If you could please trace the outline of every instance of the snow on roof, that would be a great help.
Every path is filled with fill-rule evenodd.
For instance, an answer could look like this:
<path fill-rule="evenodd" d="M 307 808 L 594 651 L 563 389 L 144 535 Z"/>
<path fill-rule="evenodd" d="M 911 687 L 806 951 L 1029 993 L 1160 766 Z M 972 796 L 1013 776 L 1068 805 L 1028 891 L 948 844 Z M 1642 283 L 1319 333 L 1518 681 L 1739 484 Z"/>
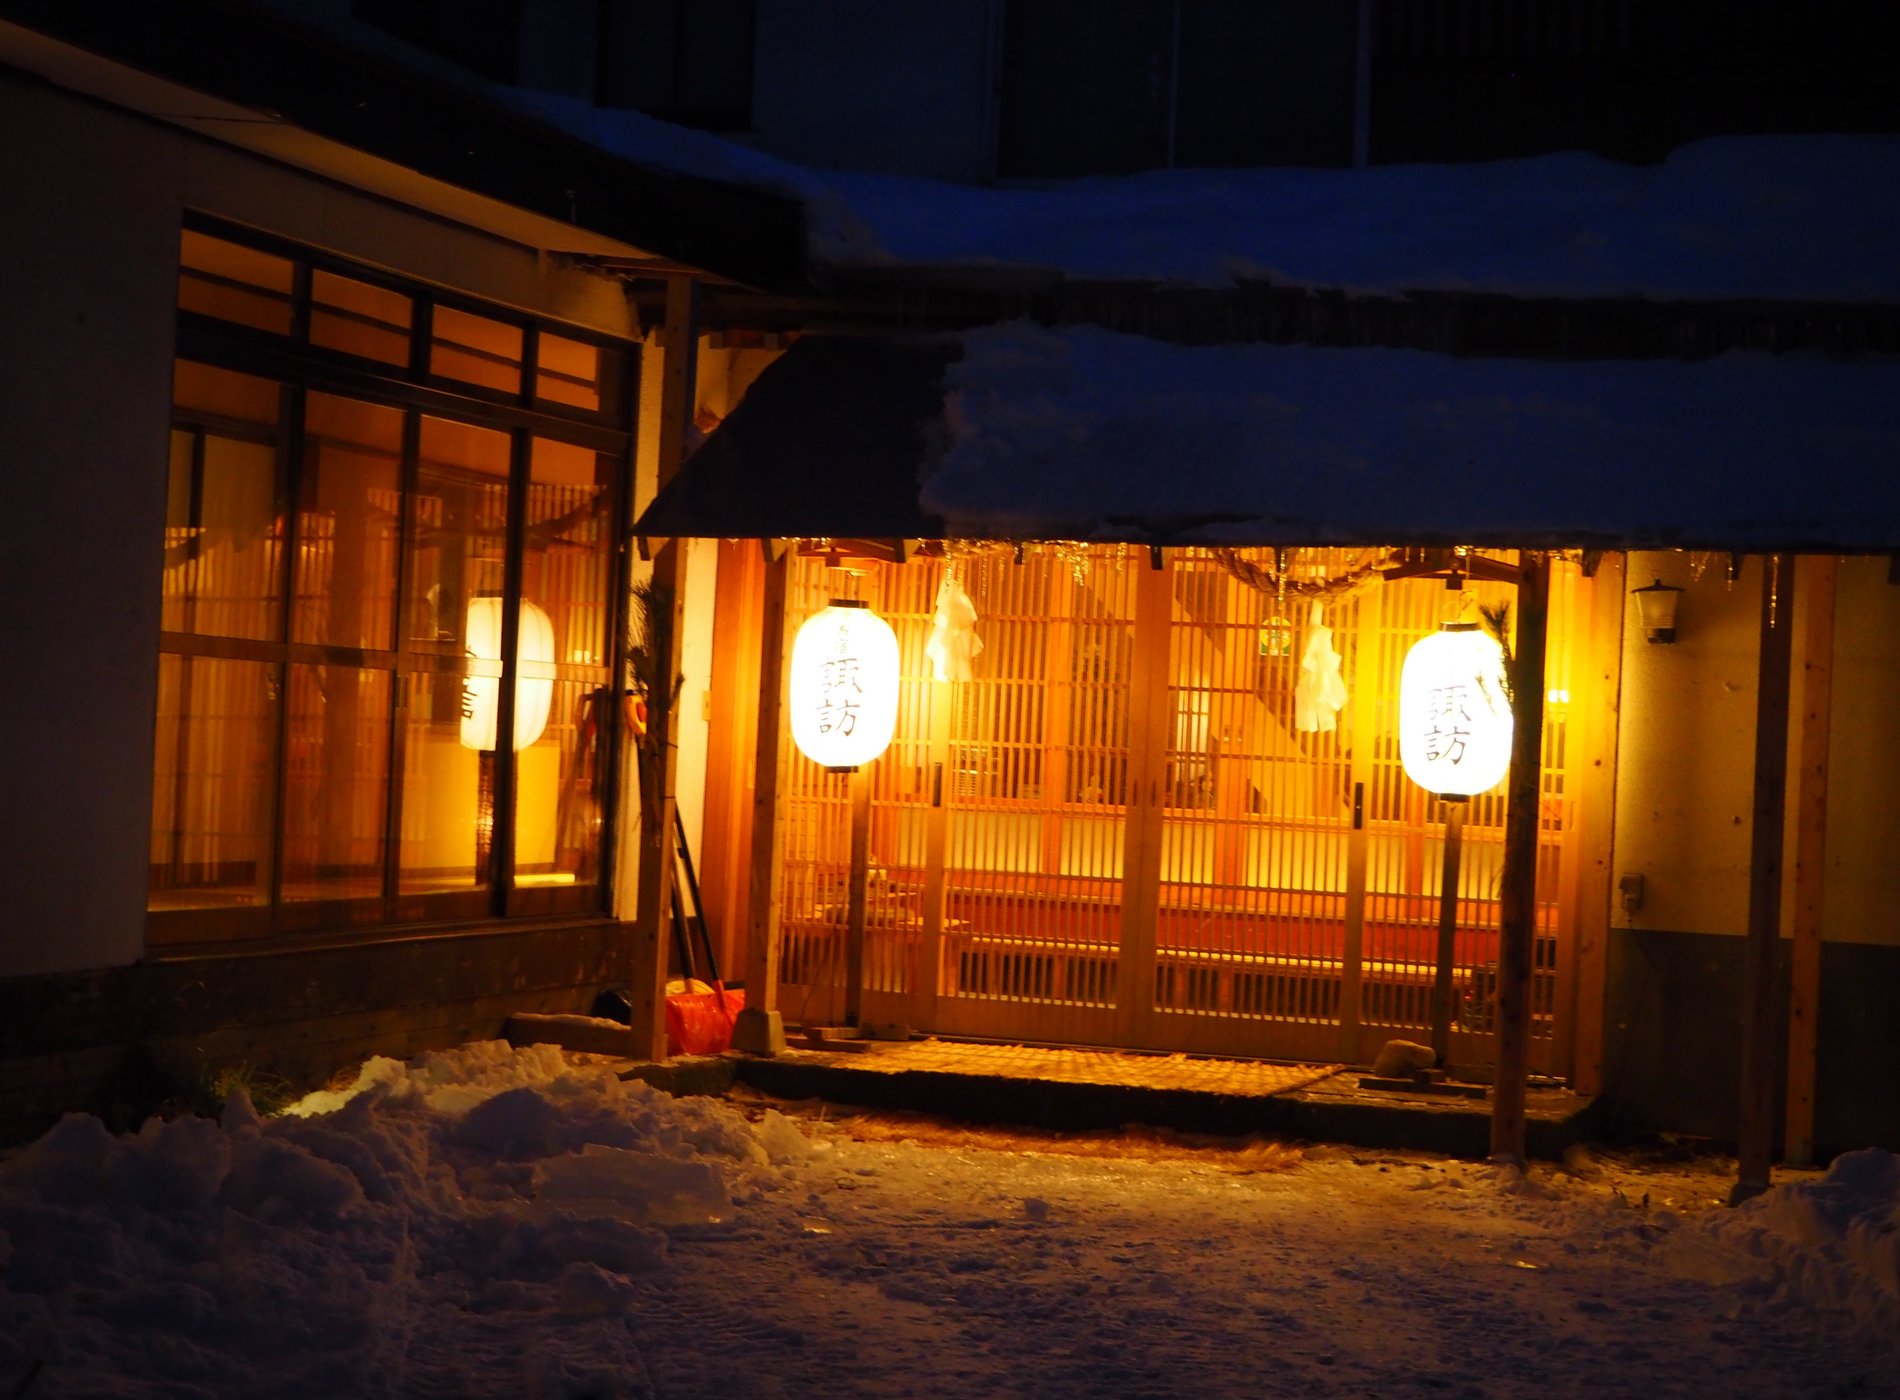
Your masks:
<path fill-rule="evenodd" d="M 920 487 L 920 505 L 945 519 L 950 535 L 1028 538 L 1165 539 L 1171 542 L 1569 544 L 1878 550 L 1900 546 L 1900 361 L 1838 362 L 1815 356 L 1730 355 L 1702 363 L 1460 359 L 1419 351 L 1266 345 L 1178 346 L 1083 326 L 1050 331 L 1018 324 L 964 333 L 964 354 L 943 375 L 949 446 Z"/>
<path fill-rule="evenodd" d="M 1251 280 L 1383 294 L 1426 289 L 1534 296 L 1900 300 L 1900 141 L 1893 137 L 1826 135 L 1716 138 L 1686 145 L 1657 166 L 1631 166 L 1576 152 L 1500 162 L 1337 169 L 1165 171 L 1030 189 L 978 189 L 878 176 L 838 175 L 833 181 L 855 218 L 835 245 L 816 206 L 812 222 L 813 256 L 837 264 L 1046 269 L 1079 279 L 1150 280 L 1208 286 Z"/>
<path fill-rule="evenodd" d="M 717 136 L 570 97 L 496 83 L 336 11 L 295 0 L 258 0 L 263 8 L 334 43 L 396 63 L 645 168 L 756 189 L 804 203 L 811 259 L 821 272 L 900 268 L 1039 271 L 1079 279 L 1226 286 L 1238 280 L 1383 293 L 1459 290 L 1530 296 L 1900 300 L 1900 137 L 1838 134 L 1722 137 L 1685 145 L 1656 166 L 1632 166 L 1577 152 L 1498 162 L 1335 169 L 1177 170 L 1022 187 L 984 188 L 903 176 L 816 170 Z"/>

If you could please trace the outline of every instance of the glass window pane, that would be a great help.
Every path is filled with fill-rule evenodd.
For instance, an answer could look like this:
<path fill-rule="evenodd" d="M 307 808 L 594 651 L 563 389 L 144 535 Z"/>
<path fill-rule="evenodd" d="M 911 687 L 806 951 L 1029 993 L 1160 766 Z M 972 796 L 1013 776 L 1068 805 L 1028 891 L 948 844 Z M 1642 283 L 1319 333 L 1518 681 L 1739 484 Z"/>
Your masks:
<path fill-rule="evenodd" d="M 604 667 L 609 664 L 608 619 L 614 547 L 614 457 L 537 437 L 531 447 L 522 595 L 546 612 L 554 632 L 553 660 L 562 665 Z"/>
<path fill-rule="evenodd" d="M 172 434 L 168 486 L 161 625 L 165 630 L 264 640 L 275 636 L 280 550 L 277 503 L 277 452 L 273 445 L 181 429 Z"/>
<path fill-rule="evenodd" d="M 400 293 L 318 269 L 312 273 L 310 339 L 313 344 L 385 363 L 406 366 L 409 362 L 413 305 L 412 299 Z"/>
<path fill-rule="evenodd" d="M 568 680 L 538 683 L 548 692 L 547 721 L 537 737 L 518 752 L 514 869 L 516 886 L 588 883 L 597 881 L 604 774 L 601 755 L 612 696 L 603 682 Z M 533 666 L 523 660 L 522 692 L 537 686 Z"/>
<path fill-rule="evenodd" d="M 517 885 L 590 882 L 597 878 L 600 786 L 599 747 L 605 717 L 597 708 L 609 702 L 609 600 L 614 557 L 614 458 L 552 440 L 536 439 L 531 443 L 517 710 L 520 741 L 516 819 L 515 877 Z M 524 731 L 519 721 L 546 716 L 533 734 Z"/>
<path fill-rule="evenodd" d="M 400 410 L 312 392 L 306 400 L 305 443 L 300 492 L 292 637 L 294 641 L 380 650 L 393 649 L 403 418 Z"/>
<path fill-rule="evenodd" d="M 539 336 L 536 395 L 544 401 L 597 411 L 602 407 L 599 378 L 601 355 L 595 346 L 546 333 Z"/>
<path fill-rule="evenodd" d="M 174 365 L 174 405 L 194 417 L 202 416 L 274 429 L 281 422 L 284 386 L 274 381 L 180 359 Z"/>
<path fill-rule="evenodd" d="M 206 908 L 264 904 L 269 896 L 277 694 L 276 669 L 272 663 L 160 655 L 149 899 L 152 909 Z"/>
<path fill-rule="evenodd" d="M 404 894 L 476 889 L 488 884 L 488 860 L 494 820 L 493 754 L 468 745 L 463 718 L 470 701 L 467 678 L 451 675 L 418 672 L 406 678 L 405 746 L 402 779 L 400 887 Z M 498 676 L 499 664 L 483 668 Z"/>
<path fill-rule="evenodd" d="M 514 394 L 521 392 L 522 329 L 439 304 L 433 311 L 433 338 L 429 367 L 430 373 Z"/>
<path fill-rule="evenodd" d="M 422 421 L 409 587 L 411 644 L 418 649 L 452 656 L 468 656 L 470 606 L 479 598 L 498 598 L 503 592 L 507 531 L 510 440 L 507 434 L 425 416 Z"/>
<path fill-rule="evenodd" d="M 343 667 L 292 664 L 290 670 L 282 893 L 285 900 L 372 898 L 381 894 L 384 848 L 387 756 L 389 744 L 391 673 Z"/>
<path fill-rule="evenodd" d="M 179 308 L 281 334 L 289 334 L 292 324 L 293 265 L 289 260 L 189 230 L 181 232 Z"/>

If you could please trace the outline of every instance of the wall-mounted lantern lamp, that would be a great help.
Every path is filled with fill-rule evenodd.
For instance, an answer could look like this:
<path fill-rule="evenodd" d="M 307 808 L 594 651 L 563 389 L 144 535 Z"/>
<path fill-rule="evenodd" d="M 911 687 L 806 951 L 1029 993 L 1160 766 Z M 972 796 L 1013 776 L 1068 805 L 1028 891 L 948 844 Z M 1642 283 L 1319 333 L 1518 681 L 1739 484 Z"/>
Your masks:
<path fill-rule="evenodd" d="M 894 734 L 900 677 L 899 648 L 893 629 L 860 600 L 834 600 L 802 624 L 793 642 L 788 685 L 792 736 L 797 748 L 814 762 L 832 771 L 847 771 L 872 761 L 887 748 Z"/>
<path fill-rule="evenodd" d="M 1664 584 L 1658 579 L 1650 585 L 1632 591 L 1638 605 L 1640 618 L 1649 643 L 1670 644 L 1675 640 L 1678 605 L 1683 590 L 1677 586 Z"/>
<path fill-rule="evenodd" d="M 1514 720 L 1507 693 L 1503 653 L 1498 641 L 1473 622 L 1454 622 L 1421 639 L 1407 654 L 1401 673 L 1399 710 L 1401 762 L 1407 776 L 1429 791 L 1454 802 L 1489 790 L 1502 780 L 1509 768 Z"/>

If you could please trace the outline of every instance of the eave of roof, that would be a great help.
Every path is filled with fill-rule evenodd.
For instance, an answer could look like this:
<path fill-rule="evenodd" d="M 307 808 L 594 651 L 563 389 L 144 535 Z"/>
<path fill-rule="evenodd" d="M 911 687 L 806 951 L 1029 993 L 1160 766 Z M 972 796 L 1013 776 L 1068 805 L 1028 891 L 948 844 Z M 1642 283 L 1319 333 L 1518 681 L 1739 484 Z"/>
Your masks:
<path fill-rule="evenodd" d="M 154 110 L 151 115 L 215 133 L 219 139 L 294 161 L 284 133 L 294 131 L 605 241 L 579 240 L 563 251 L 638 251 L 751 286 L 786 291 L 805 288 L 805 223 L 801 204 L 783 196 L 717 181 L 649 169 L 459 92 L 327 43 L 248 8 L 205 0 L 86 0 L 0 0 L 0 23 L 210 99 L 211 110 L 190 117 Z M 95 94 L 133 107 L 138 101 L 95 89 Z"/>
<path fill-rule="evenodd" d="M 746 537 L 1081 539 L 1170 545 L 1219 544 L 1665 548 L 1871 552 L 1900 547 L 1900 360 L 1735 356 L 1700 363 L 1462 359 L 1408 350 L 1264 346 L 1184 347 L 1090 329 L 1053 332 L 1017 325 L 933 338 L 805 338 L 773 364 L 640 520 L 641 534 Z"/>

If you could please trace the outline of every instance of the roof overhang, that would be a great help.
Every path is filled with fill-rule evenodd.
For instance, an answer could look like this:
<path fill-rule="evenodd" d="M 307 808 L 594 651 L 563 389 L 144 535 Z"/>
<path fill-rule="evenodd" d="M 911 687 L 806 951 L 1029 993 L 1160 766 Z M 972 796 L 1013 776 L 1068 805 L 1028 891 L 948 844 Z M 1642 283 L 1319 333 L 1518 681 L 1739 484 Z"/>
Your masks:
<path fill-rule="evenodd" d="M 1421 351 L 1269 345 L 1180 346 L 1088 328 L 1049 331 L 1015 324 L 930 339 L 806 337 L 773 364 L 640 520 L 643 535 L 1114 540 L 1150 544 L 1567 547 L 1886 552 L 1900 547 L 1900 359 L 1729 355 L 1695 363 L 1458 358 Z"/>
<path fill-rule="evenodd" d="M 474 95 L 381 63 L 249 9 L 207 0 L 86 0 L 0 0 L 0 64 L 211 139 L 534 248 L 653 264 L 657 273 L 693 269 L 752 286 L 788 290 L 804 288 L 804 212 L 795 200 L 758 190 L 650 169 L 481 101 Z"/>

